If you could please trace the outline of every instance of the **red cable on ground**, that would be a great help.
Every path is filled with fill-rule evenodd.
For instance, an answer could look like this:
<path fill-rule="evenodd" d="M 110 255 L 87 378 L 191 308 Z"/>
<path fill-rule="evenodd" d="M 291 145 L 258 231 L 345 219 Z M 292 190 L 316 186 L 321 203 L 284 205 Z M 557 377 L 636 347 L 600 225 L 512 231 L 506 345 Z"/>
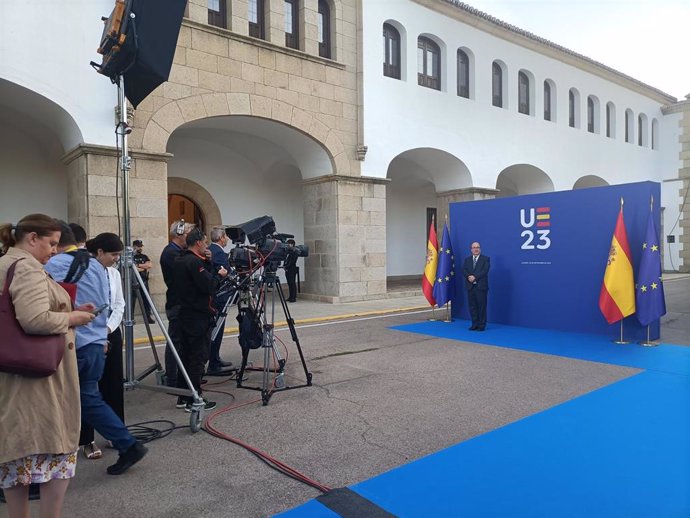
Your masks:
<path fill-rule="evenodd" d="M 231 406 L 225 407 L 211 414 L 204 422 L 203 427 L 206 432 L 216 437 L 233 443 L 244 448 L 278 471 L 288 476 L 313 487 L 318 490 L 324 493 L 331 491 L 331 488 L 316 481 L 279 460 L 251 445 L 239 439 L 230 436 L 222 432 L 213 426 L 212 421 L 218 416 L 231 410 L 252 404 L 262 402 L 258 399 Z"/>

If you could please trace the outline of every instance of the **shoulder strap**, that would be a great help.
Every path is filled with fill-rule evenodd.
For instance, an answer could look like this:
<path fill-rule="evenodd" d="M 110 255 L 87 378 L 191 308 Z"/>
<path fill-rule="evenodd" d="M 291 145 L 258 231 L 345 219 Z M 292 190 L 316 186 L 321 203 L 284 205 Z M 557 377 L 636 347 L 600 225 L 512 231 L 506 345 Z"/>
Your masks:
<path fill-rule="evenodd" d="M 63 282 L 70 283 L 77 283 L 89 267 L 90 257 L 88 251 L 80 249 L 81 250 L 72 251 L 67 254 L 74 256 Z"/>
<path fill-rule="evenodd" d="M 14 275 L 16 264 L 25 258 L 21 258 L 17 260 L 8 268 L 2 294 L 0 297 L 0 310 L 5 311 L 9 309 L 10 305 L 10 301 L 9 288 Z"/>

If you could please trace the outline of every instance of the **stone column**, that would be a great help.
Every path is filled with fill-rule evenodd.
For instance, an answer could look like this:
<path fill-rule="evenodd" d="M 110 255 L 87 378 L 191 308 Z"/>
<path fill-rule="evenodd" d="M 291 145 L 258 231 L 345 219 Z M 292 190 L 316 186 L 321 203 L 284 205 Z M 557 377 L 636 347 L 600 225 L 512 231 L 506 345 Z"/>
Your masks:
<path fill-rule="evenodd" d="M 309 54 L 319 56 L 318 29 L 318 0 L 303 0 L 300 4 L 300 14 L 299 18 L 300 22 L 299 32 L 300 42 L 300 48 Z"/>
<path fill-rule="evenodd" d="M 310 246 L 310 256 L 305 259 L 305 292 L 320 300 L 331 302 L 341 302 L 379 298 L 386 294 L 386 179 L 380 179 L 331 175 L 305 181 L 303 185 L 305 233 L 305 243 Z"/>
<path fill-rule="evenodd" d="M 188 18 L 193 21 L 205 24 L 208 23 L 208 0 L 187 0 Z"/>
<path fill-rule="evenodd" d="M 682 116 L 680 122 L 680 134 L 679 138 L 680 148 L 679 156 L 681 163 L 679 171 L 679 177 L 682 182 L 680 192 L 680 196 L 683 203 L 680 207 L 680 224 L 681 234 L 679 238 L 681 246 L 679 271 L 686 273 L 690 272 L 690 199 L 684 198 L 690 187 L 690 94 L 686 96 L 687 101 L 681 101 Z"/>
<path fill-rule="evenodd" d="M 266 17 L 265 22 L 266 40 L 278 45 L 283 46 L 285 45 L 285 18 L 284 13 L 285 9 L 283 0 L 265 0 L 265 11 Z"/>
<path fill-rule="evenodd" d="M 231 16 L 231 30 L 234 32 L 245 36 L 249 34 L 248 17 L 248 5 L 247 0 L 227 0 L 231 4 L 230 8 Z"/>
<path fill-rule="evenodd" d="M 470 187 L 472 188 L 459 189 L 441 192 L 436 192 L 437 200 L 437 228 L 442 231 L 444 219 L 446 215 L 450 218 L 450 203 L 466 201 L 473 201 L 489 199 L 493 199 L 499 191 L 495 189 Z"/>
<path fill-rule="evenodd" d="M 112 232 L 122 234 L 123 230 L 118 215 L 122 218 L 122 186 L 116 149 L 110 147 L 81 144 L 66 154 L 62 159 L 68 169 L 68 219 L 83 226 L 91 237 L 103 232 Z M 143 239 L 146 252 L 156 264 L 160 253 L 167 242 L 167 162 L 173 155 L 141 152 L 131 152 L 132 165 L 129 175 L 129 196 L 131 239 Z M 153 268 L 149 286 L 157 306 L 161 308 L 165 290 L 159 268 Z"/>

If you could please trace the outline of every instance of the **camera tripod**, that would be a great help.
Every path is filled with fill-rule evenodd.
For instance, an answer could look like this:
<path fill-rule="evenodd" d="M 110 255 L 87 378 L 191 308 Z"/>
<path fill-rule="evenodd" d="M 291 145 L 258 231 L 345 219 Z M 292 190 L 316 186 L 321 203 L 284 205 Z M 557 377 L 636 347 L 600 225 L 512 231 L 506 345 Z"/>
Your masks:
<path fill-rule="evenodd" d="M 312 385 L 312 375 L 308 370 L 292 317 L 287 304 L 281 284 L 274 268 L 269 270 L 259 281 L 258 291 L 254 297 L 247 297 L 245 301 L 239 300 L 238 309 L 243 304 L 247 304 L 249 308 L 253 310 L 254 317 L 260 322 L 262 334 L 263 368 L 248 367 L 247 364 L 250 347 L 242 347 L 242 360 L 239 372 L 237 376 L 237 387 L 261 391 L 262 403 L 265 407 L 272 396 L 275 392 L 295 389 Z M 286 359 L 282 357 L 275 344 L 274 330 L 276 294 L 281 305 L 290 331 L 292 340 L 296 345 L 304 372 L 305 378 L 305 383 L 298 385 L 287 385 L 285 378 Z M 245 370 L 262 371 L 262 382 L 260 386 L 246 386 L 242 384 Z M 273 354 L 277 362 L 275 368 L 271 368 L 271 354 Z M 267 311 L 268 307 L 267 296 L 270 296 L 270 313 Z M 272 381 L 271 374 L 275 375 Z M 252 303 L 256 305 L 252 308 Z"/>

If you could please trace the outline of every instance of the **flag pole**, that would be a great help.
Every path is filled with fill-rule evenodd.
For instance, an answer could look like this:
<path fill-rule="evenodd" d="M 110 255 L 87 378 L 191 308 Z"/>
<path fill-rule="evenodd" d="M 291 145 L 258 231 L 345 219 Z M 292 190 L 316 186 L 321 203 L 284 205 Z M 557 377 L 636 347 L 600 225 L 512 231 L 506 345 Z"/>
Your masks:
<path fill-rule="evenodd" d="M 620 340 L 614 340 L 614 343 L 622 345 L 627 344 L 631 343 L 630 342 L 624 340 L 623 331 L 623 319 L 621 319 L 620 322 Z"/>
<path fill-rule="evenodd" d="M 435 316 L 435 306 L 433 305 L 431 306 L 432 310 L 432 314 L 431 317 L 428 318 L 428 321 L 436 321 L 437 319 Z"/>
<path fill-rule="evenodd" d="M 446 317 L 444 321 L 444 322 L 449 323 L 447 322 L 452 322 L 452 319 L 450 313 L 450 302 L 447 302 L 446 305 Z"/>
<path fill-rule="evenodd" d="M 650 337 L 650 326 L 648 323 L 647 328 L 647 336 L 646 341 L 644 341 L 640 342 L 640 345 L 647 347 L 655 347 L 659 345 L 659 343 L 651 340 Z"/>

